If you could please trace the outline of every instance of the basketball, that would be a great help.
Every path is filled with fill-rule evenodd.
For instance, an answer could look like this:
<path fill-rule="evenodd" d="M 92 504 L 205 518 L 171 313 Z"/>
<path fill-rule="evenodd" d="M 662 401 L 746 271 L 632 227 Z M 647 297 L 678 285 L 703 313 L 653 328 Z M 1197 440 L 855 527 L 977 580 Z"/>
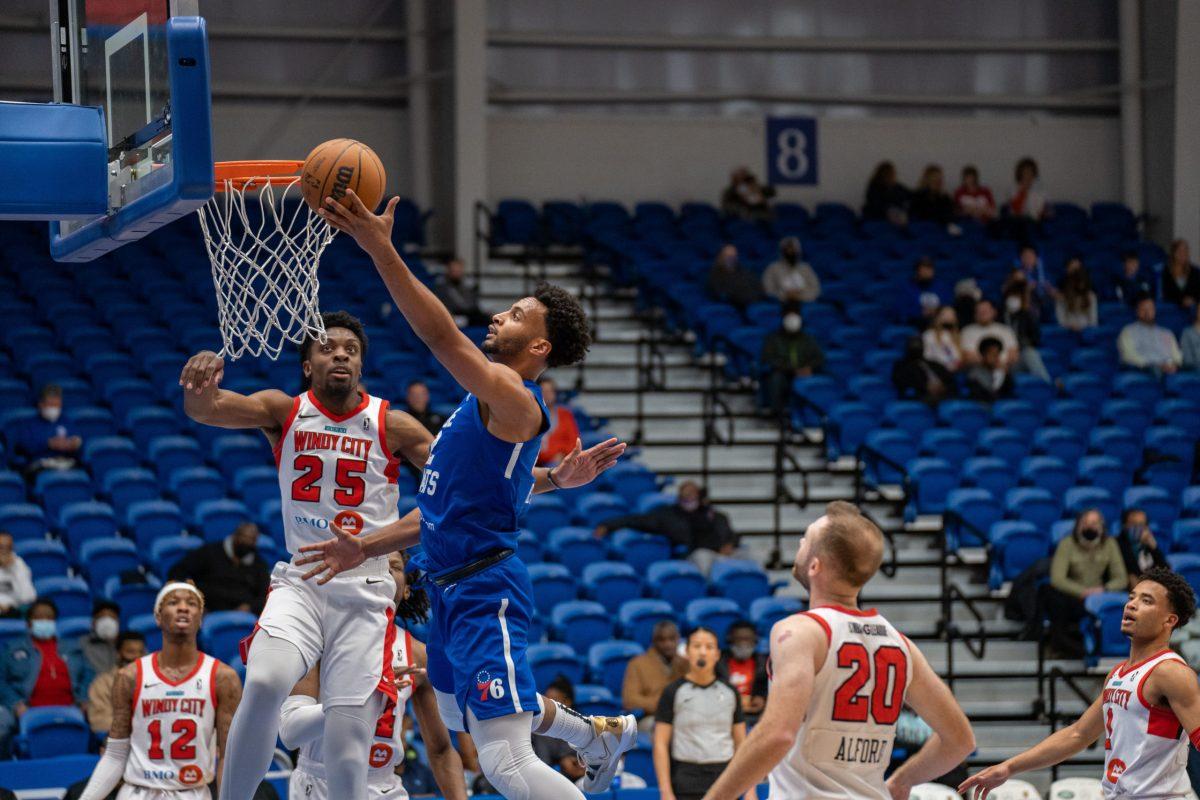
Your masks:
<path fill-rule="evenodd" d="M 304 200 L 314 210 L 318 210 L 325 197 L 331 197 L 347 207 L 346 190 L 353 190 L 360 198 L 368 209 L 374 210 L 383 198 L 386 184 L 386 174 L 380 159 L 370 147 L 354 139 L 340 138 L 327 141 L 314 148 L 307 157 L 303 166 L 301 184 Z"/>

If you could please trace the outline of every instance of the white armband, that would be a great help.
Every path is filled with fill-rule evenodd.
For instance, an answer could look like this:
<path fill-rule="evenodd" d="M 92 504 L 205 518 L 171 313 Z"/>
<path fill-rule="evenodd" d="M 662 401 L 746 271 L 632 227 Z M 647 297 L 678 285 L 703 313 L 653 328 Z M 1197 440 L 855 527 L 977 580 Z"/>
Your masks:
<path fill-rule="evenodd" d="M 130 740 L 108 738 L 105 752 L 97 764 L 84 790 L 80 796 L 80 800 L 103 800 L 116 788 L 124 773 L 130 749 Z"/>

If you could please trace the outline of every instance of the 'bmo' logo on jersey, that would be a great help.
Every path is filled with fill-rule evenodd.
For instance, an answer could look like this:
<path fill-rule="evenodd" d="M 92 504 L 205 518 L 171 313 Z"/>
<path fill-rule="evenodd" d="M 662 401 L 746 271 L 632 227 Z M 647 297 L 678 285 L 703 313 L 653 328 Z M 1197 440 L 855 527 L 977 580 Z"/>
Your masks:
<path fill-rule="evenodd" d="M 146 780 L 172 781 L 176 778 L 176 774 L 174 770 L 147 770 L 143 769 L 143 775 Z"/>
<path fill-rule="evenodd" d="M 476 676 L 477 691 L 480 691 L 480 700 L 486 702 L 489 698 L 502 699 L 506 694 L 502 678 L 491 678 L 490 673 L 485 670 L 481 670 Z"/>
<path fill-rule="evenodd" d="M 388 744 L 381 742 L 374 742 L 371 748 L 369 756 L 369 765 L 373 768 L 380 768 L 388 766 L 391 763 L 393 755 L 393 748 Z"/>
<path fill-rule="evenodd" d="M 203 772 L 200 767 L 194 764 L 190 764 L 181 768 L 179 772 L 179 781 L 186 785 L 194 785 L 200 783 L 203 778 Z"/>
<path fill-rule="evenodd" d="M 1124 762 L 1116 758 L 1109 759 L 1105 777 L 1111 783 L 1116 783 L 1126 770 L 1127 766 Z"/>

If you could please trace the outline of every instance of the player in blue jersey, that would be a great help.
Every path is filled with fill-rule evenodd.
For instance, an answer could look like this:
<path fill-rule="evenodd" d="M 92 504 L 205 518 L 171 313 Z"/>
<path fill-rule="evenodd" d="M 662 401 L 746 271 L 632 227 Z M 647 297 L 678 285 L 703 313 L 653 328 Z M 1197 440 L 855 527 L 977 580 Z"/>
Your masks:
<path fill-rule="evenodd" d="M 468 394 L 434 439 L 418 490 L 419 540 L 425 550 L 417 563 L 426 571 L 432 614 L 428 646 L 428 673 L 447 726 L 473 734 L 483 772 L 505 797 L 527 800 L 583 799 L 573 783 L 538 759 L 531 748 L 530 730 L 567 740 L 585 763 L 584 790 L 601 791 L 608 787 L 622 754 L 635 744 L 637 732 L 634 717 L 589 718 L 539 698 L 525 653 L 534 604 L 526 566 L 516 556 L 518 514 L 538 487 L 533 468 L 549 419 L 536 379 L 548 368 L 581 362 L 591 342 L 590 327 L 582 307 L 570 292 L 544 284 L 493 318 L 481 350 L 461 333 L 443 304 L 415 278 L 391 243 L 395 197 L 380 216 L 374 214 L 350 191 L 348 209 L 328 199 L 320 214 L 331 226 L 352 236 L 372 259 L 402 315 Z M 339 534 L 337 539 L 309 548 L 323 578 L 353 567 L 365 557 L 417 544 L 412 517 L 361 537 Z M 543 481 L 557 486 L 554 471 L 545 471 Z"/>

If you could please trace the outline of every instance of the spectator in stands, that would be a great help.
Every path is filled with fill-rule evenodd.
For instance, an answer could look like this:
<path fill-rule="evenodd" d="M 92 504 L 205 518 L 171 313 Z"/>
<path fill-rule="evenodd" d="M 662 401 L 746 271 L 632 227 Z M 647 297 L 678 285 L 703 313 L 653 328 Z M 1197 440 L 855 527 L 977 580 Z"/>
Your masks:
<path fill-rule="evenodd" d="M 1028 289 L 1024 274 L 1015 269 L 1004 291 L 1004 312 L 1001 321 L 1015 333 L 1019 349 L 1019 357 L 1016 365 L 1018 370 L 1034 375 L 1047 382 L 1051 380 L 1038 349 L 1041 336 L 1039 316 L 1037 311 L 1031 304 L 1033 293 Z"/>
<path fill-rule="evenodd" d="M 1007 205 L 1009 213 L 1016 218 L 1037 222 L 1042 220 L 1047 214 L 1047 203 L 1045 195 L 1037 188 L 1036 184 L 1039 177 L 1039 170 L 1037 162 L 1028 156 L 1019 160 L 1014 171 L 1016 187 Z"/>
<path fill-rule="evenodd" d="M 802 330 L 803 320 L 798 306 L 791 306 L 786 308 L 781 320 L 781 327 L 769 334 L 764 341 L 760 359 L 761 363 L 770 370 L 766 380 L 767 400 L 771 410 L 777 417 L 787 413 L 793 380 L 798 377 L 807 377 L 821 370 L 824 363 L 824 353 L 817 339 Z"/>
<path fill-rule="evenodd" d="M 717 667 L 717 673 L 720 678 L 729 682 L 738 692 L 743 710 L 749 724 L 753 724 L 764 709 L 768 692 L 767 655 L 758 652 L 759 637 L 754 624 L 744 619 L 731 624 L 726 633 L 727 647 L 723 653 Z"/>
<path fill-rule="evenodd" d="M 1167 559 L 1151 530 L 1147 514 L 1141 508 L 1127 508 L 1122 513 L 1121 520 L 1122 530 L 1118 541 L 1124 565 L 1130 580 L 1129 587 L 1133 587 L 1141 575 L 1153 567 L 1168 567 Z"/>
<path fill-rule="evenodd" d="M 781 240 L 779 249 L 780 257 L 767 268 L 763 275 L 762 284 L 765 294 L 778 300 L 782 303 L 814 302 L 820 296 L 821 286 L 819 278 L 811 265 L 802 260 L 802 248 L 799 238 L 790 235 Z"/>
<path fill-rule="evenodd" d="M 709 504 L 705 490 L 696 483 L 689 480 L 679 484 L 677 503 L 660 505 L 645 513 L 618 516 L 601 521 L 595 530 L 596 537 L 601 537 L 611 530 L 626 528 L 667 536 L 674 544 L 687 546 L 690 558 L 706 576 L 713 563 L 721 557 L 734 557 L 738 539 L 731 527 L 727 516 Z"/>
<path fill-rule="evenodd" d="M 769 186 L 763 186 L 749 169 L 743 165 L 731 173 L 729 186 L 723 192 L 721 198 L 721 210 L 726 216 L 756 222 L 771 221 L 773 214 L 769 199 L 774 196 L 775 190 Z"/>
<path fill-rule="evenodd" d="M 1136 305 L 1137 320 L 1125 326 L 1118 337 L 1118 350 L 1123 365 L 1149 372 L 1157 376 L 1175 373 L 1182 363 L 1182 355 L 1174 334 L 1168 329 L 1156 324 L 1156 306 L 1153 297 L 1143 296 Z"/>
<path fill-rule="evenodd" d="M 1147 271 L 1142 269 L 1138 255 L 1134 250 L 1123 253 L 1122 260 L 1122 270 L 1114 286 L 1117 298 L 1131 307 L 1135 307 L 1139 298 L 1143 296 L 1154 296 L 1156 292 L 1154 281 Z"/>
<path fill-rule="evenodd" d="M 662 800 L 700 800 L 714 783 L 745 739 L 745 719 L 737 690 L 715 675 L 716 663 L 720 655 L 717 635 L 709 629 L 699 626 L 688 635 L 686 653 L 689 665 L 687 674 L 664 688 L 656 713 L 653 742 L 653 758 Z M 756 794 L 753 789 L 743 796 L 744 800 L 755 800 Z"/>
<path fill-rule="evenodd" d="M 877 165 L 867 186 L 862 213 L 864 220 L 886 220 L 899 227 L 907 225 L 910 194 L 908 189 L 898 182 L 895 165 L 888 160 Z"/>
<path fill-rule="evenodd" d="M 1002 357 L 1003 346 L 999 339 L 989 336 L 979 342 L 979 362 L 969 368 L 966 379 L 968 395 L 973 399 L 989 403 L 1013 396 L 1014 384 L 1012 377 Z"/>
<path fill-rule="evenodd" d="M 1039 320 L 1043 312 L 1051 307 L 1057 295 L 1057 289 L 1048 279 L 1043 261 L 1036 248 L 1031 243 L 1021 247 L 1014 269 L 1006 281 L 1002 292 L 1006 293 L 1009 286 L 1014 282 L 1024 281 L 1026 291 L 1029 297 L 1029 306 L 1037 313 Z"/>
<path fill-rule="evenodd" d="M 436 435 L 440 430 L 445 421 L 445 417 L 430 408 L 430 392 L 427 384 L 420 380 L 412 380 L 406 388 L 405 401 L 405 410 L 430 432 Z"/>
<path fill-rule="evenodd" d="M 954 307 L 958 321 L 974 320 L 976 304 L 984 297 L 976 279 L 967 277 L 957 281 L 954 288 Z"/>
<path fill-rule="evenodd" d="M 1200 300 L 1200 271 L 1190 261 L 1190 252 L 1188 242 L 1183 239 L 1176 239 L 1171 244 L 1169 258 L 1162 275 L 1161 297 L 1164 302 L 1169 302 L 1187 308 L 1193 308 Z"/>
<path fill-rule="evenodd" d="M 534 734 L 532 738 L 534 751 L 538 758 L 550 766 L 558 768 L 570 780 L 575 781 L 584 776 L 586 770 L 572 747 L 560 739 Z M 574 687 L 568 679 L 560 675 L 547 686 L 542 695 L 569 709 L 574 709 L 576 700 Z"/>
<path fill-rule="evenodd" d="M 938 164 L 930 164 L 925 167 L 917 187 L 910 198 L 909 211 L 911 219 L 931 222 L 944 226 L 948 225 L 953 221 L 955 208 L 953 200 L 944 188 L 944 172 Z"/>
<path fill-rule="evenodd" d="M 914 266 L 912 279 L 899 290 L 896 303 L 896 317 L 923 330 L 941 307 L 951 301 L 950 290 L 937 279 L 934 261 L 930 256 L 921 256 Z"/>
<path fill-rule="evenodd" d="M 579 440 L 580 432 L 573 412 L 564 404 L 557 403 L 557 384 L 549 377 L 542 377 L 539 381 L 544 401 L 548 409 L 550 427 L 543 438 L 536 464 L 543 466 L 552 466 L 558 463 L 574 449 Z"/>
<path fill-rule="evenodd" d="M 64 643 L 64 649 L 79 653 L 87 670 L 88 679 L 112 669 L 117 661 L 117 650 L 115 645 L 120 629 L 119 615 L 120 611 L 118 604 L 108 600 L 99 600 L 94 603 L 91 630 L 74 641 Z"/>
<path fill-rule="evenodd" d="M 954 203 L 958 215 L 970 218 L 985 224 L 989 222 L 995 217 L 996 209 L 994 197 L 990 189 L 980 184 L 979 173 L 976 167 L 972 165 L 968 165 L 963 168 L 961 175 L 961 183 L 954 195 Z"/>
<path fill-rule="evenodd" d="M 1046 606 L 1050 621 L 1048 645 L 1057 658 L 1077 658 L 1083 655 L 1079 623 L 1085 613 L 1083 602 L 1087 597 L 1106 591 L 1123 592 L 1128 589 L 1128 577 L 1118 542 L 1106 534 L 1106 525 L 1102 514 L 1097 509 L 1087 509 L 1077 516 L 1072 534 L 1061 541 L 1055 550 L 1051 564 Z"/>
<path fill-rule="evenodd" d="M 934 316 L 932 324 L 922 333 L 923 353 L 926 360 L 939 364 L 950 374 L 959 370 L 963 363 L 961 339 L 957 316 L 954 307 L 947 305 L 941 307 Z"/>
<path fill-rule="evenodd" d="M 1194 309 L 1194 319 L 1193 324 L 1184 329 L 1180 338 L 1182 365 L 1185 370 L 1200 371 L 1200 303 Z"/>
<path fill-rule="evenodd" d="M 1072 256 L 1066 263 L 1064 275 L 1059 285 L 1055 306 L 1057 323 L 1062 327 L 1074 331 L 1078 331 L 1098 325 L 1098 303 L 1096 295 L 1092 290 L 1090 276 L 1080 257 Z"/>
<path fill-rule="evenodd" d="M 625 710 L 630 712 L 641 710 L 644 715 L 639 724 L 639 729 L 646 734 L 653 730 L 654 717 L 663 689 L 669 684 L 685 675 L 689 668 L 689 662 L 678 653 L 680 637 L 676 622 L 663 619 L 654 626 L 650 645 L 645 652 L 632 658 L 627 665 L 622 687 L 622 703 Z"/>
<path fill-rule="evenodd" d="M 13 537 L 6 531 L 0 530 L 0 617 L 18 617 L 21 607 L 33 601 L 36 596 L 32 582 L 31 571 L 22 558 L 13 551 Z"/>
<path fill-rule="evenodd" d="M 65 470 L 79 466 L 78 456 L 83 444 L 81 437 L 72 433 L 61 417 L 64 409 L 62 388 L 55 384 L 47 384 L 41 390 L 37 407 L 39 414 L 38 418 L 24 423 L 17 437 L 15 450 L 25 461 L 25 474 L 31 478 L 43 470 Z"/>
<path fill-rule="evenodd" d="M 257 549 L 259 529 L 253 522 L 243 521 L 222 541 L 207 544 L 188 552 L 167 572 L 170 580 L 193 581 L 204 594 L 206 611 L 238 610 L 258 613 L 262 611 L 270 581 L 270 570 Z"/>
<path fill-rule="evenodd" d="M 93 731 L 99 734 L 105 734 L 111 727 L 113 710 L 112 701 L 112 689 L 117 673 L 120 669 L 144 656 L 146 652 L 145 636 L 138 631 L 122 631 L 116 639 L 116 662 L 112 668 L 100 673 L 92 680 L 88 690 L 88 721 Z"/>
<path fill-rule="evenodd" d="M 894 363 L 892 370 L 892 381 L 900 398 L 905 399 L 915 399 L 934 405 L 955 393 L 954 377 L 941 365 L 924 357 L 924 345 L 920 336 L 913 335 L 906 343 L 904 355 Z"/>
<path fill-rule="evenodd" d="M 438 278 L 434 286 L 434 293 L 455 319 L 456 324 L 460 327 L 486 325 L 490 324 L 490 317 L 480 309 L 476 289 L 467 283 L 465 267 L 460 258 L 452 258 L 447 263 L 444 274 Z"/>
<path fill-rule="evenodd" d="M 740 265 L 737 248 L 731 244 L 726 244 L 720 250 L 709 273 L 707 284 L 708 294 L 715 300 L 729 303 L 741 311 L 751 304 L 762 299 L 761 282 L 755 274 Z"/>
<path fill-rule="evenodd" d="M 980 342 L 987 337 L 999 339 L 1003 347 L 1002 360 L 1005 365 L 1010 367 L 1016 364 L 1020 356 L 1020 350 L 1015 333 L 1011 328 L 997 320 L 995 306 L 988 299 L 981 299 L 976 305 L 974 322 L 962 329 L 961 342 L 964 362 L 968 365 L 980 362 Z"/>
<path fill-rule="evenodd" d="M 57 606 L 48 598 L 37 598 L 26 612 L 28 634 L 11 641 L 0 656 L 0 700 L 17 719 L 30 707 L 72 705 L 78 705 L 86 711 L 87 669 L 80 654 L 60 651 L 56 623 L 58 616 Z"/>

